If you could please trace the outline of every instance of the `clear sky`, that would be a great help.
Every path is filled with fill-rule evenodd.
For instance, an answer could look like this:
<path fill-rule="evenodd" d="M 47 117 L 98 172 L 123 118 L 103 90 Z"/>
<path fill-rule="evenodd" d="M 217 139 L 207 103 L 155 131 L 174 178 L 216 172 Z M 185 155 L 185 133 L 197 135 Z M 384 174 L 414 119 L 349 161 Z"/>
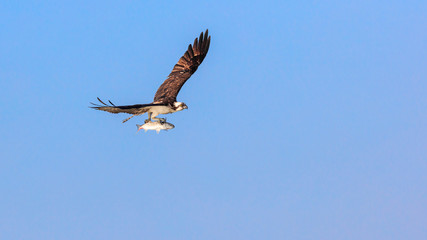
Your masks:
<path fill-rule="evenodd" d="M 410 239 L 427 239 L 427 1 L 225 1 L 6 1 L 0 3 L 0 239 L 88 239 L 234 239 L 343 239 L 347 240 Z M 144 122 L 145 116 L 134 118 L 124 124 L 120 122 L 130 115 L 117 115 L 89 109 L 89 103 L 99 97 L 120 105 L 151 102 L 155 92 L 194 38 L 208 28 L 212 37 L 210 51 L 202 64 L 177 97 L 190 108 L 166 117 L 177 127 L 169 132 L 137 132 L 135 124 Z"/>

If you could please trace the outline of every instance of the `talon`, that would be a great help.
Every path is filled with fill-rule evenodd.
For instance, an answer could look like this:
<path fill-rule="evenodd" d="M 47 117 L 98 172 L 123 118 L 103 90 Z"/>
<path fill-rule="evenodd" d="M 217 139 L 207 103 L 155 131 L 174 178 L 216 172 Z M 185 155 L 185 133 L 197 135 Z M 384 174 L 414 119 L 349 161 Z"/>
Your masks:
<path fill-rule="evenodd" d="M 151 121 L 148 119 L 146 119 L 145 122 L 146 123 L 147 123 Z"/>

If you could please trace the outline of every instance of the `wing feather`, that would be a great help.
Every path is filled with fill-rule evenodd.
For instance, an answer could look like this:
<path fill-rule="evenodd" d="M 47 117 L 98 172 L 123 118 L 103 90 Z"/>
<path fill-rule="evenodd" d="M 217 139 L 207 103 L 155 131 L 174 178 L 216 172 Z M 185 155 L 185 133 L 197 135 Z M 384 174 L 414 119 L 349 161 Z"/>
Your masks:
<path fill-rule="evenodd" d="M 111 101 L 108 102 L 112 105 L 109 105 L 105 104 L 101 99 L 97 98 L 99 102 L 103 104 L 103 105 L 96 104 L 92 103 L 90 103 L 96 106 L 92 107 L 89 108 L 91 108 L 108 112 L 116 114 L 119 113 L 126 113 L 130 114 L 137 115 L 145 113 L 153 106 L 164 105 L 162 104 L 142 104 L 128 105 L 118 106 L 114 105 Z"/>
<path fill-rule="evenodd" d="M 98 97 L 97 96 L 97 100 L 102 103 L 102 104 L 107 106 L 107 104 L 106 104 Z"/>
<path fill-rule="evenodd" d="M 189 44 L 187 52 L 189 53 L 190 58 L 194 57 L 194 54 L 191 44 Z"/>
<path fill-rule="evenodd" d="M 154 98 L 154 103 L 171 104 L 176 101 L 176 98 L 180 90 L 185 83 L 197 69 L 198 67 L 203 61 L 209 49 L 210 43 L 210 37 L 208 34 L 208 30 L 204 33 L 202 32 L 199 37 L 195 39 L 193 45 L 190 44 L 187 51 L 184 54 L 178 61 L 178 62 L 174 67 L 166 80 L 162 84 L 157 91 Z"/>
<path fill-rule="evenodd" d="M 112 106 L 117 106 L 110 101 L 110 100 L 108 100 L 109 102 Z"/>

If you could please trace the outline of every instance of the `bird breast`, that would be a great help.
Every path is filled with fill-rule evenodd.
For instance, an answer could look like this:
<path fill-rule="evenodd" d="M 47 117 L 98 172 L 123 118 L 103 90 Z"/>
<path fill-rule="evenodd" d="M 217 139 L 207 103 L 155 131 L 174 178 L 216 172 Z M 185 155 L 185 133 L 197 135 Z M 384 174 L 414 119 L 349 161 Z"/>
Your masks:
<path fill-rule="evenodd" d="M 167 106 L 154 106 L 150 108 L 150 111 L 155 114 L 157 113 L 158 114 L 166 114 L 176 112 L 173 109 Z"/>

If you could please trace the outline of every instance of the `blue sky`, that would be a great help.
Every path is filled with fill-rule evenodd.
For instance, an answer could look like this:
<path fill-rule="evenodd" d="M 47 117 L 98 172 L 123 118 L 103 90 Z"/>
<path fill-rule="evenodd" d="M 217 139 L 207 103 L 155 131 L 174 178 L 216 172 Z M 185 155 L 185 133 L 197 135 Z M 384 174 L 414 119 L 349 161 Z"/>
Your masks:
<path fill-rule="evenodd" d="M 423 1 L 298 1 L 255 1 L 216 1 L 152 1 L 1 1 L 0 6 L 0 122 L 0 239 L 334 239 L 427 239 L 427 207 L 427 80 L 427 3 Z M 88 109 L 89 103 L 99 97 L 120 104 L 150 103 L 155 92 L 189 44 L 208 27 L 212 37 L 211 46 L 205 61 L 180 92 L 178 99 L 188 105 L 190 109 L 166 116 L 177 127 L 169 132 L 136 133 L 136 123 L 143 122 L 145 115 L 121 124 L 126 115 L 115 115 Z"/>

